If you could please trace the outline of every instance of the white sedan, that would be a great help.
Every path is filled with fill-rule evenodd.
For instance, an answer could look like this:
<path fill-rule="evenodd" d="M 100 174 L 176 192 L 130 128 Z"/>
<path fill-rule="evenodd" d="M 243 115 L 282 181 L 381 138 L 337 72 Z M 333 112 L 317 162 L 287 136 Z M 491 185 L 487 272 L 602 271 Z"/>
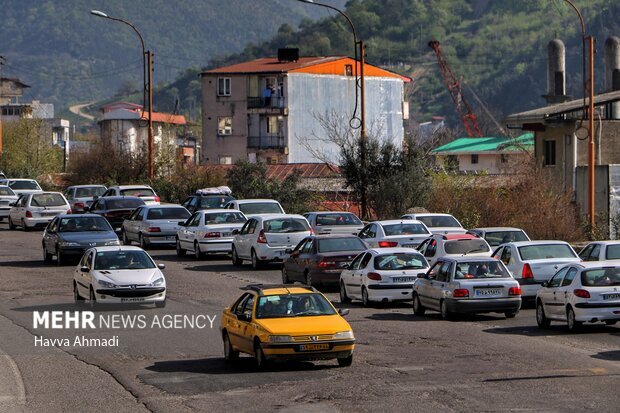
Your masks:
<path fill-rule="evenodd" d="M 600 241 L 592 242 L 585 246 L 578 254 L 583 261 L 598 261 L 615 260 L 620 259 L 620 240 L 610 240 L 608 241 Z"/>
<path fill-rule="evenodd" d="M 419 252 L 409 248 L 374 248 L 361 253 L 353 260 L 350 266 L 340 274 L 340 302 L 345 303 L 350 302 L 353 298 L 361 300 L 364 306 L 369 306 L 371 302 L 381 302 L 404 301 L 412 299 L 412 287 L 417 278 L 418 274 L 426 272 L 430 265 Z"/>
<path fill-rule="evenodd" d="M 398 220 L 388 220 L 371 222 L 364 227 L 360 232 L 358 236 L 365 241 L 372 247 L 388 248 L 397 247 L 416 248 L 422 241 L 431 236 L 431 231 L 427 228 L 425 224 L 419 221 L 410 219 L 402 219 Z"/>
<path fill-rule="evenodd" d="M 536 316 L 538 326 L 542 328 L 549 327 L 551 321 L 557 321 L 566 322 L 569 330 L 573 331 L 577 329 L 585 322 L 604 322 L 610 326 L 620 320 L 620 261 L 610 261 L 608 262 L 585 262 L 566 265 L 538 290 L 536 297 Z"/>
<path fill-rule="evenodd" d="M 98 247 L 87 250 L 74 271 L 73 284 L 74 299 L 77 305 L 88 299 L 91 307 L 106 303 L 154 303 L 156 307 L 164 307 L 166 303 L 166 282 L 161 269 L 165 268 L 164 264 L 156 264 L 147 252 L 138 247 L 128 246 L 118 247 Z"/>
<path fill-rule="evenodd" d="M 176 251 L 178 256 L 184 256 L 187 251 L 192 251 L 197 259 L 201 258 L 206 254 L 227 254 L 231 252 L 233 240 L 233 231 L 238 230 L 243 226 L 247 219 L 243 213 L 237 210 L 223 209 L 210 209 L 208 210 L 200 210 L 196 212 L 185 222 L 181 226 L 177 232 L 176 241 Z"/>
<path fill-rule="evenodd" d="M 0 221 L 9 216 L 9 212 L 11 208 L 10 204 L 17 201 L 18 197 L 11 188 L 5 185 L 0 185 Z"/>

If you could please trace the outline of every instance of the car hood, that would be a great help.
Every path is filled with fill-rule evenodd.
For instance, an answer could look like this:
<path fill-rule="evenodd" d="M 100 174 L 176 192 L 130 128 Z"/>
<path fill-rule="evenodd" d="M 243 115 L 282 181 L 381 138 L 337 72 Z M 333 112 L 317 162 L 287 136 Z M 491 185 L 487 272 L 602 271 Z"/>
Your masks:
<path fill-rule="evenodd" d="M 88 231 L 84 232 L 65 232 L 59 233 L 59 238 L 65 241 L 74 242 L 95 242 L 107 240 L 118 240 L 118 238 L 114 232 L 115 231 Z"/>
<path fill-rule="evenodd" d="M 163 276 L 158 268 L 148 269 L 134 270 L 130 269 L 126 270 L 98 270 L 94 272 L 96 276 L 104 280 L 108 279 L 113 281 L 115 284 L 120 285 L 148 284 L 161 276 Z"/>
<path fill-rule="evenodd" d="M 311 335 L 332 334 L 343 331 L 350 331 L 351 328 L 347 321 L 338 314 L 333 315 L 317 316 L 285 317 L 281 318 L 258 319 L 255 321 L 259 324 L 271 334 L 296 336 L 299 335 Z"/>

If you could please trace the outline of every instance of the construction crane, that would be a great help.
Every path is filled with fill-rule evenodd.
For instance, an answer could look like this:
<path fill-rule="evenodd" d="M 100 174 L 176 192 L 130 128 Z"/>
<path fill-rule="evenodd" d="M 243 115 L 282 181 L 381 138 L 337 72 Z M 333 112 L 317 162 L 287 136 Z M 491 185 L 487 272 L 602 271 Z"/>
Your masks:
<path fill-rule="evenodd" d="M 442 75 L 451 97 L 454 103 L 459 116 L 469 137 L 483 137 L 482 133 L 477 122 L 476 117 L 462 92 L 461 84 L 460 83 L 443 56 L 441 50 L 441 46 L 438 40 L 431 40 L 428 44 L 435 52 Z"/>

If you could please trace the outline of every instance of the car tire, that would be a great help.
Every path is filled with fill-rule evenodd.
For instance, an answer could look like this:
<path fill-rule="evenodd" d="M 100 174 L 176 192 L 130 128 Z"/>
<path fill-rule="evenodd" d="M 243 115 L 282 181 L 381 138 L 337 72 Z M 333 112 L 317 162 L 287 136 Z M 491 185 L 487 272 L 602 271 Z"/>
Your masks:
<path fill-rule="evenodd" d="M 440 310 L 442 319 L 447 320 L 451 320 L 453 319 L 453 315 L 448 309 L 446 300 L 442 300 L 440 304 Z"/>
<path fill-rule="evenodd" d="M 290 282 L 290 280 L 289 280 L 285 265 L 283 264 L 282 268 L 281 269 L 282 283 L 285 284 L 289 284 Z"/>
<path fill-rule="evenodd" d="M 224 332 L 223 336 L 224 354 L 224 360 L 229 363 L 236 361 L 239 357 L 239 352 L 233 349 L 229 336 L 227 332 Z"/>
<path fill-rule="evenodd" d="M 155 303 L 155 307 L 158 308 L 165 308 L 167 299 L 166 301 L 166 299 L 162 301 L 156 301 Z"/>
<path fill-rule="evenodd" d="M 243 262 L 239 257 L 235 247 L 233 245 L 231 253 L 232 262 L 233 266 L 241 266 Z"/>
<path fill-rule="evenodd" d="M 505 313 L 504 311 L 505 318 L 509 319 L 514 318 L 515 318 L 518 312 L 519 311 L 506 311 Z"/>
<path fill-rule="evenodd" d="M 79 295 L 77 284 L 74 282 L 73 288 L 74 302 L 76 305 L 80 305 L 84 304 L 85 299 Z"/>
<path fill-rule="evenodd" d="M 43 258 L 44 262 L 48 263 L 52 262 L 53 256 L 53 255 L 48 252 L 46 247 L 47 246 L 43 245 Z"/>
<path fill-rule="evenodd" d="M 123 245 L 131 246 L 132 242 L 129 239 L 126 232 L 124 230 L 122 233 L 122 239 Z"/>
<path fill-rule="evenodd" d="M 539 328 L 549 328 L 550 326 L 550 320 L 546 317 L 542 303 L 539 300 L 536 305 L 536 318 L 537 324 Z"/>
<path fill-rule="evenodd" d="M 311 287 L 312 285 L 312 277 L 308 269 L 304 272 L 305 276 L 305 283 L 306 285 Z"/>
<path fill-rule="evenodd" d="M 145 238 L 142 234 L 139 234 L 139 245 L 143 250 L 147 250 L 149 248 L 149 244 Z"/>
<path fill-rule="evenodd" d="M 611 326 L 615 325 L 617 322 L 617 320 L 606 320 L 605 323 L 606 325 Z"/>
<path fill-rule="evenodd" d="M 263 369 L 267 367 L 268 363 L 268 362 L 265 357 L 262 347 L 258 341 L 255 341 L 254 348 L 256 364 L 259 369 Z"/>
<path fill-rule="evenodd" d="M 15 230 L 16 228 L 16 227 L 13 222 L 10 216 L 9 215 L 8 221 L 8 225 L 10 230 Z"/>
<path fill-rule="evenodd" d="M 194 253 L 195 259 L 202 259 L 204 255 L 201 251 L 200 248 L 199 244 L 198 242 L 194 242 Z"/>
<path fill-rule="evenodd" d="M 251 257 L 252 269 L 254 270 L 258 270 L 262 268 L 263 266 L 263 261 L 258 258 L 254 249 L 252 249 L 251 253 Z"/>
<path fill-rule="evenodd" d="M 180 241 L 178 238 L 176 241 L 176 255 L 179 257 L 184 257 L 186 254 L 186 250 L 181 247 Z"/>
<path fill-rule="evenodd" d="M 413 313 L 416 315 L 422 316 L 425 314 L 426 308 L 422 305 L 418 295 L 419 294 L 413 293 Z"/>
<path fill-rule="evenodd" d="M 337 358 L 339 368 L 340 367 L 347 367 L 351 366 L 353 358 L 353 356 L 352 354 L 347 357 L 339 358 Z"/>
<path fill-rule="evenodd" d="M 579 330 L 583 323 L 575 320 L 575 316 L 574 311 L 572 307 L 568 307 L 567 312 L 567 326 L 569 331 L 574 332 Z"/>
<path fill-rule="evenodd" d="M 94 291 L 91 285 L 89 296 L 89 304 L 91 309 L 95 309 L 99 306 L 98 305 Z"/>
<path fill-rule="evenodd" d="M 22 231 L 27 232 L 29 229 L 25 223 L 25 222 L 22 218 L 21 223 Z"/>
<path fill-rule="evenodd" d="M 368 307 L 371 305 L 371 301 L 368 296 L 368 292 L 366 288 L 367 287 L 362 287 L 361 293 L 362 299 L 362 304 L 364 307 Z"/>
<path fill-rule="evenodd" d="M 57 265 L 61 266 L 62 265 L 63 265 L 65 260 L 62 255 L 61 249 L 57 246 L 56 249 L 56 257 Z"/>
<path fill-rule="evenodd" d="M 347 295 L 345 283 L 341 281 L 340 286 L 340 302 L 344 304 L 350 303 L 351 302 L 351 298 Z"/>

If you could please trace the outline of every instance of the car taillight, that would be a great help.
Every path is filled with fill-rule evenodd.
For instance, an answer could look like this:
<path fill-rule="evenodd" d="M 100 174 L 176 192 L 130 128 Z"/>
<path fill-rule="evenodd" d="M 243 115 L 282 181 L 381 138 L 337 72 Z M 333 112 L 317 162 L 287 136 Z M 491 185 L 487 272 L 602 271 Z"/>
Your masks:
<path fill-rule="evenodd" d="M 74 207 L 78 208 L 82 208 L 84 207 L 84 203 L 80 202 L 76 202 L 74 205 Z"/>
<path fill-rule="evenodd" d="M 31 211 L 26 211 L 25 217 L 26 216 L 28 218 L 32 218 L 33 216 Z"/>
<path fill-rule="evenodd" d="M 154 196 L 154 200 L 157 202 L 160 202 L 160 197 L 158 196 Z"/>
<path fill-rule="evenodd" d="M 522 273 L 522 277 L 523 279 L 534 278 L 533 273 L 531 269 L 531 266 L 527 263 L 525 263 L 523 269 Z"/>
<path fill-rule="evenodd" d="M 265 235 L 264 230 L 261 229 L 261 230 L 258 237 L 257 242 L 257 243 L 266 244 L 267 244 L 267 240 Z"/>
<path fill-rule="evenodd" d="M 382 278 L 380 274 L 373 272 L 369 272 L 367 275 L 368 278 L 372 280 L 378 281 L 382 280 Z"/>
<path fill-rule="evenodd" d="M 315 235 L 315 233 L 312 227 L 310 227 L 310 235 Z M 323 234 L 322 232 L 321 234 Z"/>
<path fill-rule="evenodd" d="M 573 292 L 575 296 L 582 298 L 591 298 L 590 294 L 587 290 L 581 289 L 575 289 Z"/>
<path fill-rule="evenodd" d="M 207 232 L 204 237 L 207 238 L 219 238 L 221 237 L 221 233 L 219 232 Z"/>
<path fill-rule="evenodd" d="M 334 261 L 328 261 L 322 260 L 318 262 L 318 267 L 323 268 L 336 266 L 336 262 Z"/>
<path fill-rule="evenodd" d="M 161 229 L 158 227 L 149 227 L 147 230 L 147 232 L 151 233 L 152 232 L 161 232 Z"/>
<path fill-rule="evenodd" d="M 521 288 L 519 287 L 513 287 L 509 288 L 509 295 L 512 296 L 520 296 L 521 294 Z"/>
<path fill-rule="evenodd" d="M 72 212 L 71 208 L 70 210 L 69 208 L 66 213 L 69 214 L 73 213 Z"/>
<path fill-rule="evenodd" d="M 380 241 L 379 240 L 378 245 L 380 248 L 385 248 L 396 247 L 398 244 L 398 242 L 394 241 Z"/>
<path fill-rule="evenodd" d="M 455 289 L 453 292 L 453 297 L 456 298 L 469 297 L 469 291 L 466 289 Z"/>

